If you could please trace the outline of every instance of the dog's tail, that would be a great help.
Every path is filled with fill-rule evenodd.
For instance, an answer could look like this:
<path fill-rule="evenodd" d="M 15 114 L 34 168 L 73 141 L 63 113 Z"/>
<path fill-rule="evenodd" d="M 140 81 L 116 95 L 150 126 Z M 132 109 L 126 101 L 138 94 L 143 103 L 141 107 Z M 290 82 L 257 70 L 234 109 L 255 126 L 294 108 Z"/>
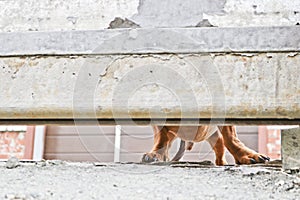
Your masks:
<path fill-rule="evenodd" d="M 179 149 L 176 154 L 172 159 L 171 161 L 179 161 L 183 156 L 186 149 L 189 150 L 191 150 L 193 146 L 193 142 L 189 142 L 188 141 L 187 148 L 184 140 L 181 140 Z"/>

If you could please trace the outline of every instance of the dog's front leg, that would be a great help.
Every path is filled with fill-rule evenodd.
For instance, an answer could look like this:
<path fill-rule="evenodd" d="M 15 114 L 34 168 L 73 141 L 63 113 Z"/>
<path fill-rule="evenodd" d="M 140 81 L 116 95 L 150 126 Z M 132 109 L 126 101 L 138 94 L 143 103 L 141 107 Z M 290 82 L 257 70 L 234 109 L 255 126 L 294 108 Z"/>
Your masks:
<path fill-rule="evenodd" d="M 154 145 L 152 149 L 149 153 L 145 153 L 142 158 L 142 162 L 146 162 L 163 161 L 169 161 L 168 152 L 169 148 L 170 148 L 173 141 L 176 137 L 171 131 L 169 131 L 167 127 L 153 126 L 154 134 Z"/>
<path fill-rule="evenodd" d="M 253 150 L 247 147 L 239 140 L 237 136 L 236 129 L 234 126 L 220 126 L 219 129 L 221 132 L 224 139 L 224 143 L 226 147 L 233 156 L 235 158 L 235 162 L 238 164 L 248 164 L 263 163 L 271 159 L 266 156 L 262 154 L 260 154 Z"/>

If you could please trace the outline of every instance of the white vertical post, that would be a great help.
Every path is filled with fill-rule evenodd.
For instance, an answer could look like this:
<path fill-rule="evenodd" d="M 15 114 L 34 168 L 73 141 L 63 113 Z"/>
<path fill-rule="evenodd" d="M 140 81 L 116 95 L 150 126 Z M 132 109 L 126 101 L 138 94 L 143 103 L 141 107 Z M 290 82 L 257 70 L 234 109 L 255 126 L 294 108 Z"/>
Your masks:
<path fill-rule="evenodd" d="M 36 161 L 39 161 L 43 159 L 44 150 L 45 138 L 45 131 L 46 127 L 44 126 L 36 126 L 35 129 L 34 142 L 34 146 L 33 155 L 32 159 Z"/>
<path fill-rule="evenodd" d="M 122 130 L 120 125 L 117 125 L 115 128 L 115 141 L 114 156 L 114 162 L 120 162 L 120 153 L 121 137 L 121 131 L 122 133 L 121 129 Z"/>

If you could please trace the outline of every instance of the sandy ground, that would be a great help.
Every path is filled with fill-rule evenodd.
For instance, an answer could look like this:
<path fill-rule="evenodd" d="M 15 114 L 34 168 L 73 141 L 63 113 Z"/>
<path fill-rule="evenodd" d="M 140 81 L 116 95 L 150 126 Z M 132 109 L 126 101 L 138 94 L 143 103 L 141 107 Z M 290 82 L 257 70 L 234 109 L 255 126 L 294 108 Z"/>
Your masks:
<path fill-rule="evenodd" d="M 93 199 L 162 199 L 166 200 L 179 199 L 245 199 L 249 200 L 254 199 L 300 199 L 300 178 L 299 174 L 290 175 L 283 172 L 279 169 L 253 166 L 238 166 L 216 167 L 188 164 L 185 163 L 171 166 L 162 165 L 122 164 L 111 164 L 77 163 L 58 161 L 45 161 L 36 163 L 19 163 L 19 166 L 8 170 L 6 162 L 0 162 L 0 199 Z"/>

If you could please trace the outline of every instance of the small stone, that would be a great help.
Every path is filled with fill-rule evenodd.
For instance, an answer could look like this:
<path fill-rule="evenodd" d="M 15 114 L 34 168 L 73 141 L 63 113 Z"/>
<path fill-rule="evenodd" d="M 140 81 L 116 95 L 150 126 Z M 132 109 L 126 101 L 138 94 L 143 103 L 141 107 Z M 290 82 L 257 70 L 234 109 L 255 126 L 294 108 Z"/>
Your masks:
<path fill-rule="evenodd" d="M 110 23 L 108 28 L 110 29 L 123 28 L 140 28 L 140 25 L 139 25 L 132 21 L 128 19 L 127 18 L 123 19 L 119 17 L 117 17 L 111 22 Z"/>
<path fill-rule="evenodd" d="M 277 186 L 281 186 L 285 184 L 286 183 L 282 180 L 279 181 L 274 184 Z"/>
<path fill-rule="evenodd" d="M 299 185 L 300 187 L 300 178 L 295 178 L 297 179 L 293 180 L 293 182 L 295 185 Z"/>
<path fill-rule="evenodd" d="M 229 188 L 228 185 L 224 185 L 224 186 L 221 187 L 225 189 L 227 190 Z"/>
<path fill-rule="evenodd" d="M 37 193 L 33 193 L 29 195 L 34 199 L 40 198 L 41 196 L 41 195 Z"/>
<path fill-rule="evenodd" d="M 46 163 L 48 165 L 63 165 L 66 163 L 64 161 L 58 160 L 47 160 Z"/>
<path fill-rule="evenodd" d="M 289 191 L 294 189 L 295 187 L 296 186 L 292 183 L 288 183 L 290 184 L 286 184 L 285 191 Z"/>
<path fill-rule="evenodd" d="M 40 167 L 44 167 L 47 166 L 47 162 L 44 160 L 39 161 L 41 162 L 36 162 L 36 166 Z"/>
<path fill-rule="evenodd" d="M 15 195 L 13 194 L 6 194 L 5 197 L 5 199 L 15 199 Z"/>
<path fill-rule="evenodd" d="M 10 157 L 6 163 L 6 168 L 8 169 L 12 169 L 18 167 L 20 165 L 19 162 L 18 158 L 14 157 L 11 157 L 11 159 Z"/>
<path fill-rule="evenodd" d="M 26 195 L 24 194 L 17 194 L 14 199 L 26 200 L 24 199 L 26 199 Z"/>

